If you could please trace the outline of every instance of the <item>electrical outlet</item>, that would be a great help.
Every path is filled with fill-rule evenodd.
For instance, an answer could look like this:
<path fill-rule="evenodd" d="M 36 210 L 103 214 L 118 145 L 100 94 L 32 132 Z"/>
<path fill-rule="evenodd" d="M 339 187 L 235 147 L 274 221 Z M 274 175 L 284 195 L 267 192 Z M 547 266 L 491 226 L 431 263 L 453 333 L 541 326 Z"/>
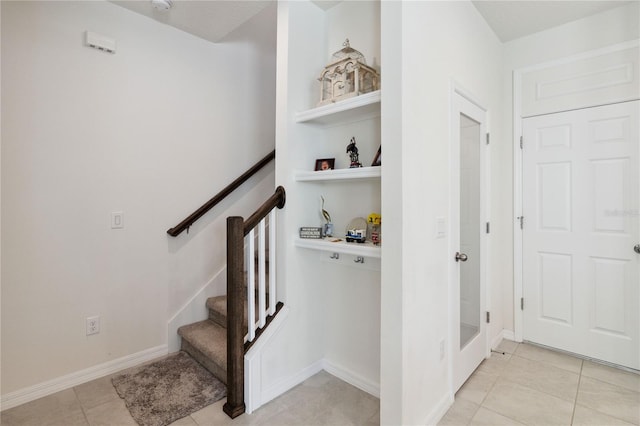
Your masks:
<path fill-rule="evenodd" d="M 445 341 L 444 339 L 440 341 L 440 360 L 443 360 L 445 355 Z"/>
<path fill-rule="evenodd" d="M 86 336 L 90 335 L 97 334 L 100 332 L 100 317 L 98 316 L 94 316 L 92 317 L 87 317 L 86 320 Z"/>

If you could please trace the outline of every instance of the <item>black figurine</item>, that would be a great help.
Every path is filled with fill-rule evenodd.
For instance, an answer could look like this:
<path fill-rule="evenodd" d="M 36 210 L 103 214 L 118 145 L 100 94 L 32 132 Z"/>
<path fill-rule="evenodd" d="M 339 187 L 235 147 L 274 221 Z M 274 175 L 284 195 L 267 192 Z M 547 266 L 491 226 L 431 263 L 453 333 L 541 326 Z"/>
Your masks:
<path fill-rule="evenodd" d="M 359 158 L 358 149 L 356 145 L 355 137 L 352 137 L 350 143 L 347 147 L 346 152 L 349 154 L 351 162 L 350 164 L 350 168 L 355 168 L 362 167 L 362 165 L 359 161 Z"/>

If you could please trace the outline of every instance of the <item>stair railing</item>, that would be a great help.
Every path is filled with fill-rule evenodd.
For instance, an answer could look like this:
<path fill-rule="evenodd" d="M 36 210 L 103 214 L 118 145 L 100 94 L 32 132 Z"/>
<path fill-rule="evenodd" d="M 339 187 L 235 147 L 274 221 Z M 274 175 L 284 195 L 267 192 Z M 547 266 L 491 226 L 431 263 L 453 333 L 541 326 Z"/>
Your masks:
<path fill-rule="evenodd" d="M 167 230 L 167 234 L 173 237 L 177 236 L 184 231 L 187 230 L 187 234 L 191 225 L 215 206 L 260 170 L 267 164 L 274 159 L 276 155 L 276 151 L 274 150 L 255 164 L 248 170 L 228 185 L 212 198 L 195 211 L 176 226 Z"/>
<path fill-rule="evenodd" d="M 276 263 L 275 254 L 276 229 L 275 208 L 281 209 L 285 206 L 286 196 L 284 188 L 279 185 L 273 195 L 246 220 L 237 216 L 227 217 L 227 401 L 223 407 L 224 412 L 233 419 L 245 412 L 244 395 L 244 355 L 247 348 L 245 344 L 245 335 L 249 346 L 253 342 L 283 304 L 276 304 L 275 267 Z M 255 303 L 255 230 L 256 226 L 258 230 L 258 313 L 256 322 Z M 268 275 L 269 279 L 269 292 L 266 291 L 266 230 L 267 220 L 269 232 L 268 244 L 270 270 Z M 248 311 L 247 319 L 248 327 L 245 334 L 243 327 L 244 307 L 246 302 Z M 247 272 L 245 279 L 245 263 Z M 269 298 L 267 309 L 267 293 Z"/>

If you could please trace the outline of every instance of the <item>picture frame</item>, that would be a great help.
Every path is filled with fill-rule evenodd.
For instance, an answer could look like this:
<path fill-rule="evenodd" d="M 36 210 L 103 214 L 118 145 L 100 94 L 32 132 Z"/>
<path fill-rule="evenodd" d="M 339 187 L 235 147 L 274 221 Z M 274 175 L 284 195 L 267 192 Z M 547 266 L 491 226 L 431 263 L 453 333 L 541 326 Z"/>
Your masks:
<path fill-rule="evenodd" d="M 380 146 L 375 156 L 371 165 L 372 166 L 381 166 L 381 146 Z"/>
<path fill-rule="evenodd" d="M 335 166 L 335 158 L 325 158 L 323 159 L 317 159 L 315 163 L 315 171 L 333 170 Z"/>

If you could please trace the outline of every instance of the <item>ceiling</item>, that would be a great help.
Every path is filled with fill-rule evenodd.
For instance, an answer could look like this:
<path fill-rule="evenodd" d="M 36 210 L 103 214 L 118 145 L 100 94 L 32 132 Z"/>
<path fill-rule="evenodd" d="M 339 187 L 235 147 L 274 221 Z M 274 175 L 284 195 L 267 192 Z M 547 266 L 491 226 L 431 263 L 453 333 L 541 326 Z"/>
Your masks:
<path fill-rule="evenodd" d="M 497 35 L 501 41 L 505 42 L 560 25 L 629 3 L 631 1 L 596 1 L 592 0 L 574 1 L 546 0 L 533 1 L 525 0 L 474 0 L 474 5 Z M 156 10 L 149 0 L 111 0 L 112 2 L 135 12 L 140 13 L 158 21 L 213 42 L 219 42 L 228 34 L 268 6 L 274 0 L 173 0 L 173 7 L 167 11 Z M 337 0 L 314 0 L 313 3 L 326 10 L 341 2 Z"/>
<path fill-rule="evenodd" d="M 267 0 L 174 0 L 171 9 L 164 11 L 157 10 L 152 5 L 150 0 L 110 0 L 111 2 L 133 11 L 147 16 L 153 19 L 215 43 L 219 42 L 228 34 L 267 7 L 273 1 Z"/>
<path fill-rule="evenodd" d="M 522 0 L 515 1 L 476 0 L 472 2 L 502 42 L 505 42 L 541 31 L 627 4 L 632 1 L 535 1 Z"/>

